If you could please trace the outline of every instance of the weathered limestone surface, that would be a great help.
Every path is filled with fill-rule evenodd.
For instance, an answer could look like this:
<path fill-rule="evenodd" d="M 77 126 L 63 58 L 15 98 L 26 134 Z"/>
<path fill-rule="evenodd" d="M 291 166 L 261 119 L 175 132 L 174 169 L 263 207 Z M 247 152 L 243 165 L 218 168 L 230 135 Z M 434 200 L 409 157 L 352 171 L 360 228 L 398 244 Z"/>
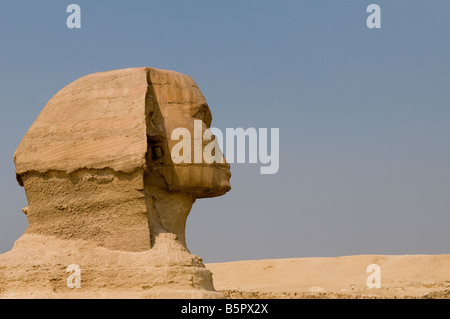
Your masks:
<path fill-rule="evenodd" d="M 170 139 L 172 129 L 183 127 L 193 131 L 195 119 L 203 120 L 203 131 L 210 126 L 212 117 L 208 106 L 198 87 L 190 77 L 176 72 L 149 68 L 135 68 L 91 74 L 75 81 L 61 90 L 50 100 L 24 137 L 14 156 L 17 180 L 25 189 L 29 207 L 22 209 L 28 215 L 29 227 L 10 252 L 0 255 L 0 297 L 129 297 L 133 298 L 174 297 L 222 297 L 214 289 L 211 275 L 198 256 L 191 255 L 186 247 L 185 230 L 186 219 L 196 198 L 221 196 L 230 190 L 230 173 L 228 164 L 189 163 L 176 165 L 172 161 L 170 151 L 175 142 Z M 69 289 L 66 284 L 66 267 L 71 264 L 80 265 L 82 273 L 82 289 Z"/>

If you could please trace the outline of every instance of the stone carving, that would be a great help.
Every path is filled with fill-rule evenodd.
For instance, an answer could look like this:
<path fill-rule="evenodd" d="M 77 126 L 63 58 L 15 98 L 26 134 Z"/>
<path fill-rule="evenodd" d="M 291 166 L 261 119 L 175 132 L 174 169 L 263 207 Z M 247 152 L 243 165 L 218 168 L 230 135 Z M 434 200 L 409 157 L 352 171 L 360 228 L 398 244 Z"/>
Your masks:
<path fill-rule="evenodd" d="M 210 110 L 200 90 L 190 77 L 176 72 L 151 68 L 134 68 L 92 74 L 79 79 L 62 89 L 50 100 L 24 137 L 14 156 L 17 180 L 25 189 L 29 206 L 23 209 L 27 216 L 29 224 L 25 233 L 15 244 L 12 250 L 0 256 L 0 296 L 41 297 L 133 297 L 155 298 L 200 297 L 213 298 L 223 296 L 214 290 L 211 275 L 198 256 L 191 255 L 186 246 L 185 233 L 186 219 L 196 199 L 223 195 L 230 190 L 230 171 L 228 163 L 173 163 L 170 150 L 177 141 L 171 140 L 171 132 L 179 126 L 194 131 L 194 120 L 202 120 L 202 130 L 209 128 L 212 119 Z M 65 267 L 72 264 L 80 265 L 82 289 L 67 289 Z"/>

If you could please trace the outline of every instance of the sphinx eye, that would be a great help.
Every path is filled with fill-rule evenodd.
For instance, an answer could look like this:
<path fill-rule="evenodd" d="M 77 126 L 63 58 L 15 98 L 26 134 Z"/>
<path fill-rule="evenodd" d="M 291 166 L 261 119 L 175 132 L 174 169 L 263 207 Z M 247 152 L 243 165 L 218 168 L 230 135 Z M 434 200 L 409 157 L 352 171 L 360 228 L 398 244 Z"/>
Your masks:
<path fill-rule="evenodd" d="M 163 158 L 164 154 L 164 152 L 162 146 L 162 139 L 164 138 L 157 136 L 147 136 L 148 156 L 152 161 L 158 161 Z"/>
<path fill-rule="evenodd" d="M 207 126 L 208 127 L 210 127 L 212 119 L 212 116 L 209 108 L 207 104 L 202 104 L 199 108 L 197 112 L 193 115 L 193 117 L 203 121 Z"/>
<path fill-rule="evenodd" d="M 153 146 L 152 148 L 151 146 L 152 158 L 154 160 L 158 160 L 162 158 L 163 156 L 163 150 L 161 146 Z"/>

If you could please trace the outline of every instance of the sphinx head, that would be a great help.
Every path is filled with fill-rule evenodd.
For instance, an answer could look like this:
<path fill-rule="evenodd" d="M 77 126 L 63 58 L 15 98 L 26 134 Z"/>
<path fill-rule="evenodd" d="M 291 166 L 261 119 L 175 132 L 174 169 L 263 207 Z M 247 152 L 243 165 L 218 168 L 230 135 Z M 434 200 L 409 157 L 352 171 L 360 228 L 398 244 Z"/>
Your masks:
<path fill-rule="evenodd" d="M 197 198 L 220 196 L 230 190 L 230 167 L 223 156 L 212 134 L 208 132 L 211 125 L 212 117 L 209 107 L 199 88 L 190 77 L 179 73 L 149 69 L 149 88 L 146 101 L 147 137 L 148 143 L 147 164 L 150 174 L 147 182 L 151 185 L 155 185 L 173 191 L 185 192 L 191 194 Z M 212 150 L 219 154 L 213 154 L 217 161 L 210 161 L 203 156 L 206 146 L 216 143 Z M 176 144 L 183 144 L 182 150 L 184 161 L 177 161 L 174 157 L 180 156 L 180 148 Z M 188 133 L 181 136 L 173 134 L 180 130 Z M 164 180 L 158 179 L 158 175 L 163 177 Z M 210 139 L 203 139 L 207 134 Z"/>
<path fill-rule="evenodd" d="M 159 235 L 170 233 L 185 246 L 184 231 L 186 220 L 192 205 L 197 198 L 221 196 L 230 190 L 230 169 L 225 160 L 211 163 L 205 160 L 179 163 L 173 160 L 172 151 L 179 141 L 172 139 L 172 132 L 178 128 L 183 128 L 190 132 L 190 144 L 195 147 L 195 129 L 199 122 L 202 135 L 210 126 L 212 117 L 208 106 L 198 87 L 190 77 L 176 72 L 149 68 L 138 68 L 96 73 L 80 78 L 59 91 L 47 104 L 24 137 L 14 156 L 18 183 L 24 186 L 29 204 L 28 214 L 29 226 L 27 231 L 67 238 L 84 239 L 112 249 L 139 251 L 149 249 L 155 244 Z"/>

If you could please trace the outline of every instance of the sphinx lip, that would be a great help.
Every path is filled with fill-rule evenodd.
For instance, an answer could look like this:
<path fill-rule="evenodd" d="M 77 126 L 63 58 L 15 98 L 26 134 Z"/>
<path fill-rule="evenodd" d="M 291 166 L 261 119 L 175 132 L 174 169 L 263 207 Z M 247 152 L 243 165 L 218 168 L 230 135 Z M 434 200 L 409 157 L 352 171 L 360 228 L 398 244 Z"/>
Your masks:
<path fill-rule="evenodd" d="M 188 164 L 191 166 L 203 167 L 207 167 L 219 169 L 223 170 L 229 174 L 231 177 L 230 166 L 228 163 L 222 163 L 224 164 L 219 163 L 207 164 L 201 163 L 197 163 L 199 164 Z"/>
<path fill-rule="evenodd" d="M 210 167 L 224 169 L 230 169 L 230 164 L 228 163 L 219 163 L 213 162 L 215 163 L 178 163 L 173 165 L 175 166 L 194 167 Z"/>

